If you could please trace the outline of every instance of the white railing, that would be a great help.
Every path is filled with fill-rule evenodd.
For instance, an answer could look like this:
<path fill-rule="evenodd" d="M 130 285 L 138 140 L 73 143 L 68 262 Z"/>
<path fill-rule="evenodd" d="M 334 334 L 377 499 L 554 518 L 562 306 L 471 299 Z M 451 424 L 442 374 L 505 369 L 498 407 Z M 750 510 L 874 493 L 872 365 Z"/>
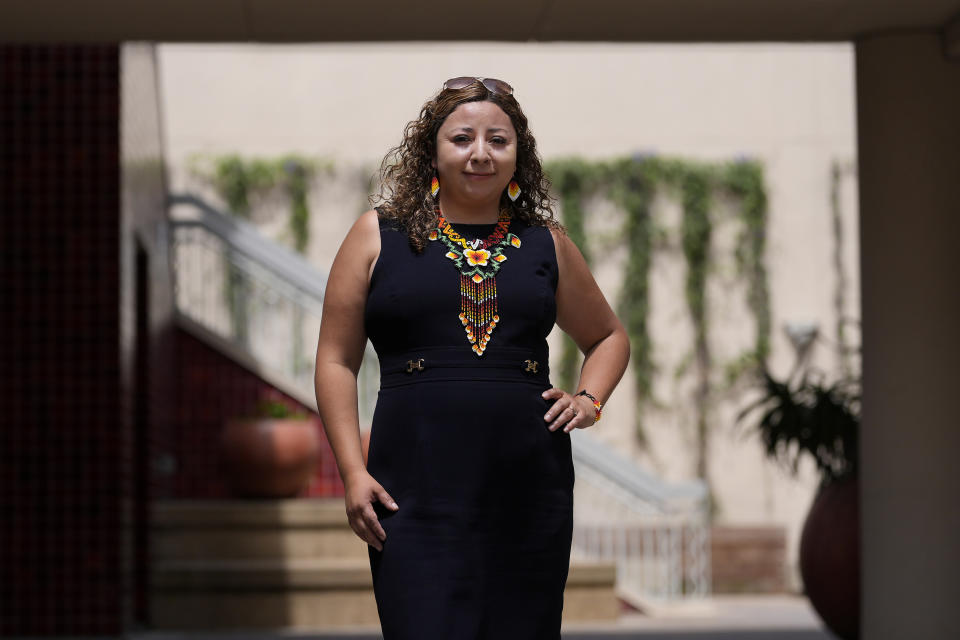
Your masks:
<path fill-rule="evenodd" d="M 706 487 L 700 482 L 668 485 L 586 432 L 573 431 L 572 438 L 575 473 L 573 554 L 580 557 L 614 561 L 617 566 L 617 586 L 622 596 L 639 603 L 708 596 L 710 591 L 710 553 Z"/>
<path fill-rule="evenodd" d="M 171 221 L 170 250 L 178 321 L 307 406 L 315 406 L 313 364 L 327 277 L 301 256 L 262 237 L 253 226 L 223 214 L 191 195 L 170 196 Z M 704 484 L 696 482 L 683 485 L 667 485 L 588 433 L 575 431 L 572 437 L 575 475 L 573 556 L 614 561 L 617 567 L 617 586 L 622 596 L 639 602 L 708 596 L 710 579 L 709 532 Z M 360 424 L 370 425 L 379 385 L 379 365 L 376 353 L 368 341 L 358 385 Z"/>
<path fill-rule="evenodd" d="M 315 407 L 314 364 L 326 280 L 326 276 L 300 255 L 263 237 L 252 225 L 219 212 L 201 200 L 189 195 L 174 195 L 169 198 L 171 231 L 170 242 L 176 312 L 180 323 L 200 333 L 282 390 L 309 407 Z M 370 425 L 379 383 L 379 362 L 369 340 L 358 380 L 360 424 Z"/>

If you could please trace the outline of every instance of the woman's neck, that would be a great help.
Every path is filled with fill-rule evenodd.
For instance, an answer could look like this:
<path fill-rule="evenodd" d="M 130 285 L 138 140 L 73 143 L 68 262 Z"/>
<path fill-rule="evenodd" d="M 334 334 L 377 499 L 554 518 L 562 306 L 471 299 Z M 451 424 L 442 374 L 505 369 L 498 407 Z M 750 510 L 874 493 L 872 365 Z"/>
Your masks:
<path fill-rule="evenodd" d="M 499 221 L 499 202 L 489 203 L 485 203 L 481 205 L 468 205 L 461 203 L 445 201 L 441 197 L 440 207 L 444 218 L 449 222 L 453 223 L 476 224 L 494 224 Z"/>

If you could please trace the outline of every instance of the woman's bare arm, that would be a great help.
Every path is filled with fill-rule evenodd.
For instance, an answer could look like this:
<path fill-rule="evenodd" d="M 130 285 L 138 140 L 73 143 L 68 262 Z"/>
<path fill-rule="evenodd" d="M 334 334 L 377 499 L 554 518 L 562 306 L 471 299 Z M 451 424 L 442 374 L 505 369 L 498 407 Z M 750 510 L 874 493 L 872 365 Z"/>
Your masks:
<path fill-rule="evenodd" d="M 356 221 L 344 239 L 333 261 L 324 296 L 322 317 L 317 346 L 315 372 L 315 389 L 319 413 L 337 460 L 341 478 L 345 479 L 351 473 L 364 468 L 360 445 L 356 379 L 362 360 L 367 338 L 363 326 L 363 315 L 368 287 L 367 274 L 370 265 L 379 249 L 376 212 L 366 212 Z"/>
<path fill-rule="evenodd" d="M 602 403 L 606 403 L 625 371 L 630 355 L 630 343 L 625 329 L 603 295 L 581 253 L 571 239 L 560 230 L 551 229 L 556 249 L 559 274 L 556 297 L 558 326 L 572 337 L 585 356 L 577 387 L 572 393 L 584 389 L 593 395 Z M 594 408 L 591 400 L 585 396 L 565 398 L 563 390 L 551 389 L 544 393 L 544 397 L 554 397 L 558 400 L 545 416 L 552 431 L 564 424 L 564 431 L 591 426 L 594 420 Z M 572 419 L 574 406 L 578 412 L 577 417 Z"/>
<path fill-rule="evenodd" d="M 363 322 L 370 275 L 380 248 L 378 219 L 376 211 L 368 211 L 360 216 L 346 236 L 334 259 L 327 282 L 316 356 L 315 375 L 315 390 L 319 414 L 332 449 L 346 490 L 345 502 L 351 525 L 359 536 L 373 546 L 380 548 L 380 542 L 385 536 L 371 503 L 376 499 L 393 509 L 396 505 L 385 490 L 367 473 L 363 460 L 359 429 L 357 379 L 367 341 Z"/>

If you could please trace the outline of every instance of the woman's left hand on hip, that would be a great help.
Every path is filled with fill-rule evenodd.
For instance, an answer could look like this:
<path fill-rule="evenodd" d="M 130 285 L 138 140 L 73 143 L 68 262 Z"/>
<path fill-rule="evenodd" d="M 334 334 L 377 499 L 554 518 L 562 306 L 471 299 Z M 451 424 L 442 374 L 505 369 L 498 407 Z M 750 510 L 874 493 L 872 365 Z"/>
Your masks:
<path fill-rule="evenodd" d="M 544 416 L 544 420 L 548 423 L 548 429 L 554 431 L 562 427 L 564 432 L 568 433 L 575 428 L 584 428 L 592 426 L 595 421 L 595 413 L 593 403 L 585 396 L 574 396 L 559 388 L 554 387 L 543 392 L 542 397 L 547 400 L 556 399 L 556 401 Z"/>

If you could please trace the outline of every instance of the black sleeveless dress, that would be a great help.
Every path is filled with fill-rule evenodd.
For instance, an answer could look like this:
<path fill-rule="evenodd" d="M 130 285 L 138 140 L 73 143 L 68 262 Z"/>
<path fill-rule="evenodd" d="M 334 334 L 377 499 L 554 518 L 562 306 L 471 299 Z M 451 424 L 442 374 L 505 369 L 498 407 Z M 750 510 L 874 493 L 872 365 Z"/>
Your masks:
<path fill-rule="evenodd" d="M 547 337 L 555 323 L 558 271 L 553 241 L 548 228 L 512 221 L 509 230 L 518 237 L 495 274 L 498 321 L 481 356 L 471 349 L 461 318 L 461 273 L 452 263 L 442 242 L 432 242 L 418 255 L 392 221 L 380 219 L 381 250 L 372 275 L 365 313 L 365 329 L 380 359 L 381 383 L 372 423 L 366 468 L 400 505 L 395 512 L 375 502 L 375 509 L 386 534 L 382 552 L 368 546 L 374 589 L 384 640 L 558 640 L 572 538 L 574 474 L 569 433 L 548 430 L 544 415 L 554 402 L 540 397 L 550 387 Z M 497 224 L 452 224 L 467 239 L 488 237 Z"/>

